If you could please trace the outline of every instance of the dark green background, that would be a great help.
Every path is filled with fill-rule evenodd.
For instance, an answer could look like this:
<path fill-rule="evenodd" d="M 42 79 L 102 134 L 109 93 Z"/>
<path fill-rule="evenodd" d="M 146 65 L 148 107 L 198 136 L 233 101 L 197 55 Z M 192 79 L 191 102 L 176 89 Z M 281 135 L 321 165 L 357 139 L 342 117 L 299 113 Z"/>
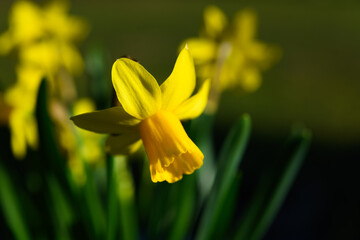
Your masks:
<path fill-rule="evenodd" d="M 359 1 L 224 1 L 215 3 L 230 16 L 243 7 L 251 7 L 258 13 L 259 19 L 258 39 L 280 46 L 283 52 L 283 58 L 263 75 L 263 84 L 257 92 L 248 94 L 235 90 L 224 93 L 217 116 L 215 134 L 217 142 L 221 142 L 230 125 L 241 113 L 249 112 L 253 122 L 253 135 L 246 158 L 250 170 L 244 174 L 254 175 L 259 174 L 251 164 L 252 159 L 265 159 L 280 150 L 279 145 L 285 138 L 293 123 L 302 123 L 312 130 L 314 139 L 310 154 L 286 203 L 269 234 L 269 239 L 356 239 L 359 233 L 359 197 L 357 196 L 359 179 L 358 175 L 360 143 L 360 6 Z M 213 1 L 100 1 L 73 1 L 71 12 L 87 19 L 91 26 L 91 33 L 81 48 L 85 54 L 91 48 L 99 46 L 107 52 L 107 65 L 109 69 L 116 58 L 127 55 L 139 60 L 141 64 L 161 82 L 170 74 L 176 57 L 179 43 L 189 37 L 197 36 L 202 22 L 202 9 Z M 1 91 L 14 81 L 14 73 L 8 70 L 14 68 L 15 58 L 0 57 L 0 85 Z M 7 16 L 11 1 L 0 1 L 0 33 L 7 29 Z M 110 84 L 110 71 L 108 71 L 108 81 L 103 84 Z"/>

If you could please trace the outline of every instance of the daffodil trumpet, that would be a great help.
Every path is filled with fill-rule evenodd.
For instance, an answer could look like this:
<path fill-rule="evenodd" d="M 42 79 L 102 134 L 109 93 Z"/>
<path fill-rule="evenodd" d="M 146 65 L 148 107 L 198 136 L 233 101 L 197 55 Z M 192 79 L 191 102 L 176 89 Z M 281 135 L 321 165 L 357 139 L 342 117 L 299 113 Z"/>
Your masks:
<path fill-rule="evenodd" d="M 187 135 L 180 121 L 197 117 L 202 113 L 206 106 L 209 90 L 209 80 L 205 81 L 197 93 L 191 96 L 195 88 L 196 80 L 194 65 L 191 54 L 186 46 L 180 53 L 177 59 L 173 70 L 169 77 L 159 86 L 154 77 L 143 67 L 138 63 L 127 58 L 119 58 L 112 66 L 112 82 L 121 105 L 107 109 L 78 115 L 71 118 L 77 126 L 94 132 L 111 134 L 106 141 L 106 148 L 112 154 L 128 154 L 138 149 L 143 142 L 149 161 L 151 178 L 153 182 L 160 182 L 165 181 L 172 183 L 182 179 L 184 174 L 190 174 L 202 166 L 204 156 L 200 150 Z"/>

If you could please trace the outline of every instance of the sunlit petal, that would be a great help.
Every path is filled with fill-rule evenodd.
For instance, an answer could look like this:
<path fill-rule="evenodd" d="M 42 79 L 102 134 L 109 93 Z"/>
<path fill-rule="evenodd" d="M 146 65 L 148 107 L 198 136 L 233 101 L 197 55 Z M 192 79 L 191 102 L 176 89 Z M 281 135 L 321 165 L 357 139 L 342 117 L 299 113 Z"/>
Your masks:
<path fill-rule="evenodd" d="M 210 80 L 206 80 L 203 84 L 200 89 L 197 93 L 182 104 L 177 108 L 174 110 L 174 114 L 181 120 L 186 119 L 190 119 L 198 117 L 204 110 L 206 106 L 207 101 L 210 87 Z"/>
<path fill-rule="evenodd" d="M 180 53 L 177 59 L 173 70 L 171 74 L 167 79 L 161 86 L 162 95 L 163 97 L 162 108 L 167 110 L 171 110 L 173 109 L 190 97 L 195 88 L 196 80 L 194 64 L 192 57 L 187 47 L 185 47 Z"/>
<path fill-rule="evenodd" d="M 113 64 L 112 71 L 112 81 L 119 101 L 127 113 L 139 119 L 143 119 L 155 113 L 161 106 L 161 91 L 158 84 L 154 78 L 146 69 L 136 62 L 126 58 L 120 58 Z"/>

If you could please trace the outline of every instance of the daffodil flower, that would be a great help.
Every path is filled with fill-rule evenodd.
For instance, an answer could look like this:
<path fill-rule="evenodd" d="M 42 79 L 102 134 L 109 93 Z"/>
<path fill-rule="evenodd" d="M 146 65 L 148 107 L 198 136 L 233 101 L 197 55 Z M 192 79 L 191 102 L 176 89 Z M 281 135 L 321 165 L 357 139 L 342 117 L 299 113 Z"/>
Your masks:
<path fill-rule="evenodd" d="M 40 41 L 55 39 L 63 43 L 67 43 L 83 39 L 87 35 L 89 27 L 81 18 L 67 15 L 68 5 L 63 1 L 55 1 L 42 8 L 31 2 L 21 0 L 14 3 L 9 15 L 9 28 L 7 31 L 0 35 L 0 54 L 6 54 L 14 48 L 17 47 L 23 48 Z"/>
<path fill-rule="evenodd" d="M 50 33 L 55 38 L 65 42 L 73 42 L 77 41 L 82 40 L 87 36 L 90 28 L 88 24 L 80 17 L 74 16 L 68 14 L 69 8 L 68 1 L 52 1 L 45 6 L 43 10 L 44 23 L 45 27 Z"/>
<path fill-rule="evenodd" d="M 19 66 L 17 70 L 17 82 L 5 92 L 5 101 L 10 108 L 9 121 L 9 125 L 11 132 L 11 143 L 14 156 L 19 159 L 24 158 L 26 154 L 27 145 L 36 149 L 37 143 L 37 126 L 34 111 L 37 93 L 41 79 L 45 77 L 50 83 L 52 96 L 60 97 L 63 101 L 72 102 L 76 95 L 76 91 L 73 83 L 72 76 L 80 75 L 83 71 L 84 65 L 83 60 L 79 52 L 73 44 L 74 41 L 83 39 L 86 35 L 88 31 L 88 25 L 81 19 L 67 14 L 68 6 L 65 1 L 54 1 L 43 7 L 41 7 L 29 1 L 20 0 L 14 2 L 9 14 L 9 29 L 0 35 L 0 55 L 7 54 L 14 49 L 18 50 Z"/>
<path fill-rule="evenodd" d="M 43 22 L 41 9 L 36 5 L 28 1 L 16 1 L 12 7 L 9 14 L 9 29 L 4 33 L 0 35 L 0 54 L 6 54 L 15 47 L 21 45 L 27 45 L 35 40 L 43 37 L 45 32 Z"/>
<path fill-rule="evenodd" d="M 261 42 L 256 39 L 257 19 L 255 12 L 249 9 L 238 11 L 230 25 L 226 16 L 217 6 L 208 6 L 204 12 L 204 27 L 198 38 L 192 38 L 185 40 L 192 52 L 197 69 L 198 75 L 201 79 L 213 78 L 213 87 L 217 88 L 221 91 L 239 86 L 244 90 L 249 92 L 254 91 L 261 85 L 261 71 L 269 67 L 275 60 L 279 58 L 280 51 L 277 47 L 271 46 Z"/>
<path fill-rule="evenodd" d="M 15 85 L 5 91 L 5 101 L 11 108 L 9 119 L 9 124 L 11 132 L 11 145 L 14 156 L 18 159 L 23 159 L 26 154 L 27 146 L 31 146 L 34 150 L 37 146 L 38 140 L 38 133 L 36 120 L 34 114 L 33 114 L 36 102 L 37 90 L 43 74 L 42 70 L 28 65 L 20 65 L 17 69 L 18 82 Z"/>
<path fill-rule="evenodd" d="M 94 132 L 111 134 L 106 141 L 106 147 L 111 154 L 126 154 L 135 150 L 143 143 L 149 159 L 151 178 L 153 182 L 160 182 L 165 181 L 172 183 L 182 179 L 183 174 L 190 174 L 202 166 L 204 157 L 202 153 L 187 135 L 180 121 L 181 120 L 194 118 L 200 115 L 206 106 L 209 88 L 209 81 L 205 81 L 197 93 L 191 96 L 195 88 L 196 81 L 194 65 L 189 51 L 186 46 L 180 53 L 170 76 L 159 86 L 155 79 L 146 69 L 136 62 L 127 58 L 120 58 L 112 66 L 112 81 L 119 101 L 121 105 L 107 109 L 75 116 L 71 118 L 77 126 Z"/>
<path fill-rule="evenodd" d="M 55 40 L 47 40 L 33 44 L 25 48 L 19 52 L 19 58 L 22 63 L 30 64 L 39 68 L 43 69 L 46 74 L 50 77 L 56 76 L 59 72 L 62 67 L 69 73 L 74 76 L 79 75 L 83 72 L 84 66 L 83 60 L 80 53 L 72 44 L 59 42 Z"/>

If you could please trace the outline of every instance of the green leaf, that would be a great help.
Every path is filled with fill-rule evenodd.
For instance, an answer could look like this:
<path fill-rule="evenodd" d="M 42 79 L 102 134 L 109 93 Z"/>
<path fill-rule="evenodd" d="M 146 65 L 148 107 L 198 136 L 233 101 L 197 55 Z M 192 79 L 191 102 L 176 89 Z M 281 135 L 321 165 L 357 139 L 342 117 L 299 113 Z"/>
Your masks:
<path fill-rule="evenodd" d="M 91 220 L 94 231 L 96 237 L 101 238 L 103 238 L 104 234 L 106 231 L 106 218 L 103 207 L 102 207 L 98 192 L 96 188 L 93 171 L 91 171 L 91 170 L 85 161 L 83 159 L 84 163 L 84 166 L 86 174 L 86 183 L 83 190 L 84 198 L 84 202 L 87 209 L 86 209 L 89 213 L 90 220 Z"/>
<path fill-rule="evenodd" d="M 199 201 L 201 205 L 208 196 L 212 188 L 215 179 L 216 169 L 214 155 L 213 131 L 214 115 L 202 114 L 200 117 L 191 121 L 190 130 L 190 137 L 204 154 L 204 161 L 203 165 L 200 169 L 195 172 L 199 182 Z"/>
<path fill-rule="evenodd" d="M 50 102 L 47 89 L 47 80 L 43 79 L 39 87 L 36 108 L 36 116 L 38 125 L 39 137 L 39 153 L 40 151 L 39 159 L 43 166 L 44 176 L 48 175 L 52 175 L 68 200 L 70 206 L 76 206 L 73 208 L 75 216 L 80 217 L 82 223 L 84 223 L 88 236 L 95 236 L 95 231 L 92 225 L 91 215 L 87 208 L 86 199 L 83 198 L 84 194 L 80 195 L 67 166 L 67 160 L 60 152 L 57 143 L 54 131 L 54 125 L 51 119 L 48 109 L 48 103 Z M 58 197 L 53 200 L 58 202 Z M 51 225 L 55 227 L 56 222 Z M 47 190 L 52 191 L 52 188 Z M 62 203 L 56 203 L 57 205 Z"/>
<path fill-rule="evenodd" d="M 44 169 L 53 170 L 60 183 L 64 185 L 68 195 L 73 195 L 73 184 L 72 179 L 66 165 L 66 159 L 61 155 L 59 150 L 57 144 L 53 128 L 53 124 L 50 117 L 48 110 L 48 102 L 47 83 L 46 79 L 43 79 L 39 87 L 36 108 L 36 116 L 38 124 L 39 138 L 39 148 L 41 155 L 42 164 L 44 164 Z"/>
<path fill-rule="evenodd" d="M 107 207 L 108 212 L 107 213 L 107 222 L 108 226 L 107 231 L 107 240 L 111 240 L 116 239 L 116 232 L 118 225 L 117 221 L 118 221 L 117 217 L 118 209 L 117 204 L 116 185 L 116 181 L 114 171 L 114 158 L 110 156 L 107 160 L 107 168 L 108 186 Z"/>
<path fill-rule="evenodd" d="M 18 197 L 16 193 L 16 189 L 15 189 L 10 177 L 7 173 L 0 160 L 0 203 L 4 217 L 13 233 L 16 239 L 23 240 L 31 239 L 28 231 L 26 223 L 22 214 L 22 210 L 21 206 L 18 201 Z"/>
<path fill-rule="evenodd" d="M 120 222 L 122 237 L 125 240 L 129 240 L 138 239 L 138 231 L 137 214 L 135 208 L 134 196 L 135 194 L 134 184 L 130 172 L 127 167 L 127 161 L 126 157 L 122 156 L 115 156 L 114 168 L 116 176 L 117 188 L 117 193 L 119 205 L 120 215 Z"/>
<path fill-rule="evenodd" d="M 285 199 L 287 194 L 299 171 L 306 156 L 311 140 L 311 134 L 309 130 L 303 128 L 301 129 L 296 129 L 291 135 L 286 145 L 286 147 L 280 159 L 281 162 L 280 169 L 273 168 L 268 170 L 269 171 L 260 182 L 256 192 L 252 200 L 248 209 L 239 225 L 240 227 L 236 233 L 235 239 L 244 239 L 257 240 L 262 239 L 268 229 L 276 216 Z M 272 182 L 271 179 L 275 179 Z"/>
<path fill-rule="evenodd" d="M 205 208 L 199 225 L 199 229 L 195 239 L 202 240 L 212 239 L 216 230 L 218 221 L 221 221 L 220 216 L 222 215 L 222 211 L 227 208 L 226 204 L 229 193 L 234 185 L 237 172 L 247 145 L 250 134 L 251 122 L 249 115 L 245 114 L 235 123 L 227 137 L 220 153 L 219 162 L 219 168 L 209 200 Z"/>
<path fill-rule="evenodd" d="M 235 177 L 232 180 L 232 182 L 227 190 L 225 194 L 223 208 L 217 219 L 216 226 L 214 230 L 214 235 L 211 237 L 214 239 L 223 239 L 228 237 L 226 234 L 229 226 L 232 225 L 231 221 L 234 214 L 234 209 L 237 202 L 237 196 L 240 185 L 242 179 L 242 175 L 238 172 Z"/>
<path fill-rule="evenodd" d="M 52 175 L 48 175 L 46 179 L 48 186 L 52 205 L 51 209 L 53 212 L 52 217 L 55 224 L 55 229 L 58 239 L 71 239 L 70 234 L 70 228 L 74 218 L 73 214 L 73 210 L 69 204 L 68 200 L 60 186 L 56 178 Z"/>
<path fill-rule="evenodd" d="M 178 205 L 177 211 L 175 215 L 176 217 L 171 229 L 169 240 L 181 240 L 186 238 L 186 234 L 189 233 L 190 228 L 189 227 L 194 219 L 194 215 L 196 204 L 196 178 L 195 174 L 187 176 L 183 176 L 185 178 L 178 183 L 180 188 L 177 195 L 178 196 L 177 207 Z"/>

